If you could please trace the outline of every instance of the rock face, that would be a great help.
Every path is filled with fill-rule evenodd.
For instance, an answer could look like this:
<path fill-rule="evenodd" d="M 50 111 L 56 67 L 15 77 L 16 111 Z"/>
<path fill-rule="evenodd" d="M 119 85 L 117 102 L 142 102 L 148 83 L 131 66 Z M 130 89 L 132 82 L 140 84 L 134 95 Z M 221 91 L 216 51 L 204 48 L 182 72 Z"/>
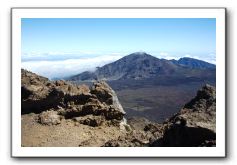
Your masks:
<path fill-rule="evenodd" d="M 172 117 L 165 123 L 166 127 L 163 137 L 152 144 L 152 146 L 170 146 L 175 147 L 186 146 L 188 147 L 193 146 L 215 146 L 216 134 L 216 92 L 215 88 L 209 85 L 205 85 L 202 89 L 198 91 L 196 97 L 186 104 L 180 112 L 176 114 Z"/>
<path fill-rule="evenodd" d="M 125 113 L 114 91 L 104 81 L 96 82 L 92 85 L 91 89 L 85 85 L 75 85 L 65 81 L 61 80 L 53 81 L 49 81 L 48 79 L 22 69 L 22 85 L 21 89 L 22 95 L 22 114 L 35 113 L 39 113 L 39 121 L 44 124 L 56 124 L 60 123 L 60 118 L 71 119 L 76 118 L 80 123 L 92 126 L 99 126 L 103 121 L 111 121 L 113 120 L 124 123 L 123 117 L 124 118 Z M 76 117 L 82 117 L 79 119 Z"/>

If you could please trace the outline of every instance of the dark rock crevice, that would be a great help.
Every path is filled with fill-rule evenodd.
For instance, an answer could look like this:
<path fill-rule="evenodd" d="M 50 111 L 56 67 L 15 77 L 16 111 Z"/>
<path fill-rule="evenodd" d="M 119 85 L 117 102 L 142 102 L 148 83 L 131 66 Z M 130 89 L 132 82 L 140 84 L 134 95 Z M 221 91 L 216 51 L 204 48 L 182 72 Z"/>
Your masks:
<path fill-rule="evenodd" d="M 216 133 L 208 129 L 199 127 L 189 127 L 178 125 L 176 125 L 174 126 L 165 132 L 162 138 L 157 140 L 153 142 L 150 146 L 155 147 L 196 147 L 201 146 L 207 141 L 215 141 L 216 139 Z"/>

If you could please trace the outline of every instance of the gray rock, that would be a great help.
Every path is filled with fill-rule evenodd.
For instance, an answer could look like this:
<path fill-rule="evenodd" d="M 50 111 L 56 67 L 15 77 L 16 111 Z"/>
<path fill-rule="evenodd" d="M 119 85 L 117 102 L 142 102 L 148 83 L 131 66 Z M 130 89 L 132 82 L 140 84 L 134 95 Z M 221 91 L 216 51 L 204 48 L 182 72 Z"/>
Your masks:
<path fill-rule="evenodd" d="M 40 114 L 39 115 L 39 121 L 41 124 L 50 125 L 56 125 L 61 123 L 62 116 L 58 115 L 59 114 L 55 111 L 51 110 L 49 111 L 45 111 Z"/>

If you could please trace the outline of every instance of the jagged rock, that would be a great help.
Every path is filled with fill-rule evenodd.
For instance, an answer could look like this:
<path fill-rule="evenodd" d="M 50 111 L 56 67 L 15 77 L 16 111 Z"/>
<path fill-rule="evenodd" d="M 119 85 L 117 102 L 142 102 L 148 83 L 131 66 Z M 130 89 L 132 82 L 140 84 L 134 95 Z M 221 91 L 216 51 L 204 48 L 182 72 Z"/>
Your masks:
<path fill-rule="evenodd" d="M 202 89 L 197 92 L 197 96 L 184 106 L 183 110 L 184 112 L 187 108 L 188 109 L 192 111 L 200 111 L 204 112 L 206 111 L 211 113 L 213 112 L 215 113 L 216 96 L 216 92 L 215 88 L 207 84 L 202 88 Z"/>
<path fill-rule="evenodd" d="M 40 114 L 39 115 L 39 121 L 41 124 L 50 125 L 56 125 L 62 122 L 61 121 L 61 120 L 63 117 L 59 115 L 58 114 L 56 111 L 51 110 L 49 111 L 45 111 Z"/>
<path fill-rule="evenodd" d="M 89 87 L 83 84 L 82 85 L 78 85 L 72 84 L 63 80 L 59 80 L 55 81 L 56 88 L 61 90 L 62 91 L 66 94 L 71 96 L 83 94 L 89 94 L 90 90 Z"/>
<path fill-rule="evenodd" d="M 74 121 L 81 123 L 80 124 L 88 125 L 93 127 L 97 127 L 102 125 L 105 121 L 105 118 L 102 116 L 95 116 L 91 115 L 88 115 L 80 117 L 76 117 L 75 116 Z"/>
<path fill-rule="evenodd" d="M 125 113 L 125 111 L 124 111 L 122 106 L 121 105 L 118 100 L 118 98 L 114 90 L 111 88 L 110 87 L 107 83 L 104 82 L 106 81 L 98 81 L 100 82 L 95 82 L 92 87 L 91 92 L 91 93 L 96 95 L 98 99 L 102 102 L 104 102 L 112 106 L 112 108 L 124 115 Z"/>
<path fill-rule="evenodd" d="M 112 89 L 103 81 L 99 81 L 101 82 L 94 82 L 92 87 L 91 89 L 91 93 L 96 95 L 102 103 L 103 102 L 107 102 L 108 104 L 112 104 Z"/>
<path fill-rule="evenodd" d="M 49 80 L 49 79 L 38 75 L 34 73 L 27 71 L 23 69 L 21 69 L 21 81 L 22 85 L 38 85 L 47 84 Z"/>
<path fill-rule="evenodd" d="M 63 80 L 59 80 L 55 81 L 55 83 L 56 86 L 61 86 L 66 85 L 65 81 Z"/>
<path fill-rule="evenodd" d="M 119 138 L 107 141 L 103 146 L 104 147 L 148 147 L 152 143 L 158 139 L 162 137 L 163 133 L 163 126 L 162 124 L 154 123 L 144 118 L 133 117 L 133 118 L 128 119 L 129 129 L 127 130 L 129 130 L 127 134 L 123 136 L 120 136 Z"/>
<path fill-rule="evenodd" d="M 92 85 L 91 89 L 85 85 L 76 85 L 66 81 L 62 80 L 50 81 L 46 78 L 37 75 L 28 71 L 22 70 L 22 114 L 32 113 L 40 113 L 49 110 L 53 110 L 67 119 L 71 119 L 75 117 L 81 117 L 91 115 L 87 120 L 83 120 L 83 124 L 87 124 L 93 126 L 100 125 L 99 122 L 97 124 L 98 115 L 107 120 L 116 120 L 120 123 L 124 123 L 124 117 L 125 113 L 120 103 L 119 102 L 115 92 L 111 89 L 107 83 L 103 81 L 96 82 Z M 122 127 L 125 124 L 118 124 Z"/>
<path fill-rule="evenodd" d="M 216 93 L 215 88 L 209 85 L 205 85 L 202 89 L 198 91 L 196 97 L 186 104 L 180 112 L 176 114 L 167 121 L 167 127 L 162 138 L 154 142 L 151 146 L 171 146 L 176 147 L 181 146 L 185 147 L 186 146 L 204 146 L 206 143 L 209 147 L 211 145 L 205 141 L 210 141 L 214 142 L 216 138 Z"/>

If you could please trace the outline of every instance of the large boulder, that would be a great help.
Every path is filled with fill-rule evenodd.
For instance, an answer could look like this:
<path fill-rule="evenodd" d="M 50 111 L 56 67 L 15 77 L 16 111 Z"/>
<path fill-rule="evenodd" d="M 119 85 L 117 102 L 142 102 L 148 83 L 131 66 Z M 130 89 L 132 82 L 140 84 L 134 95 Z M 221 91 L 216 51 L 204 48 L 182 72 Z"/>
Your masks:
<path fill-rule="evenodd" d="M 210 146 L 215 146 L 216 132 L 216 92 L 215 88 L 209 85 L 205 85 L 203 88 L 198 91 L 196 97 L 193 99 L 182 108 L 179 113 L 176 114 L 168 120 L 165 124 L 166 128 L 164 133 L 163 138 L 157 140 L 150 146 L 162 146 L 181 147 L 199 146 L 203 146 L 213 144 Z"/>

